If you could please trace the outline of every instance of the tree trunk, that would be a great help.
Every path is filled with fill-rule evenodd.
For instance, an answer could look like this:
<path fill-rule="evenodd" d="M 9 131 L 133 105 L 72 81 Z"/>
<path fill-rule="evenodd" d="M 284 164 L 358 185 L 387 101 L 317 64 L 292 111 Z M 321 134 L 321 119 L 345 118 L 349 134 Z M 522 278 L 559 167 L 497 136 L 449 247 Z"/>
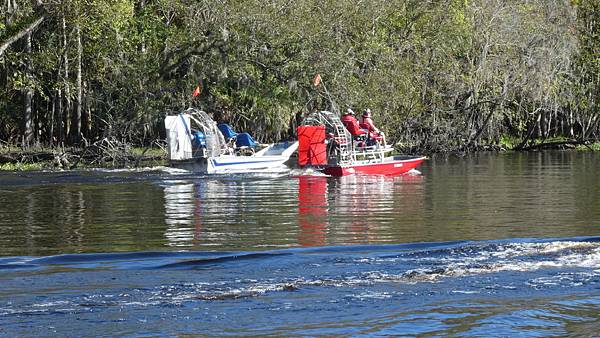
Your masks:
<path fill-rule="evenodd" d="M 574 138 L 574 124 L 575 120 L 573 114 L 573 109 L 574 108 L 570 107 L 569 112 L 568 124 L 569 130 L 569 136 L 572 138 Z"/>
<path fill-rule="evenodd" d="M 64 129 L 63 140 L 64 141 L 70 133 L 71 103 L 71 98 L 69 80 L 69 61 L 67 40 L 66 25 L 66 21 L 64 15 L 62 19 L 63 41 L 63 50 L 64 78 L 63 80 L 64 84 L 64 88 L 65 104 L 63 118 Z"/>
<path fill-rule="evenodd" d="M 142 33 L 141 35 L 140 50 L 141 53 L 146 53 L 146 48 L 145 37 Z M 140 0 L 139 2 L 140 13 L 142 16 L 145 9 L 145 0 Z"/>
<path fill-rule="evenodd" d="M 541 108 L 537 108 L 533 113 L 534 114 L 538 113 L 537 114 L 536 120 L 532 123 L 528 129 L 527 133 L 523 139 L 520 144 L 515 147 L 516 150 L 521 150 L 525 148 L 525 146 L 532 137 L 534 133 L 534 132 L 539 125 L 541 118 L 542 115 Z M 537 112 L 540 111 L 539 113 Z"/>
<path fill-rule="evenodd" d="M 82 104 L 83 100 L 82 98 L 83 94 L 82 81 L 82 52 L 81 29 L 78 23 L 75 27 L 76 40 L 77 46 L 77 57 L 76 80 L 76 104 L 74 113 L 72 115 L 72 124 L 71 129 L 72 133 L 72 137 L 71 139 L 73 143 L 77 143 L 81 141 L 82 119 Z"/>
<path fill-rule="evenodd" d="M 59 100 L 60 98 L 61 97 L 56 95 L 52 97 L 50 116 L 49 121 L 48 140 L 48 144 L 51 146 L 55 145 L 54 144 L 54 117 L 56 112 L 57 96 Z"/>
<path fill-rule="evenodd" d="M 5 19 L 5 24 L 6 28 L 11 26 L 16 12 L 18 7 L 17 6 L 16 0 L 5 0 L 5 6 L 6 10 Z"/>
<path fill-rule="evenodd" d="M 34 92 L 31 87 L 31 83 L 27 83 L 27 89 L 25 89 L 24 100 L 23 132 L 23 147 L 26 148 L 30 147 L 34 140 L 33 122 L 32 105 Z M 27 75 L 26 76 L 28 80 L 32 81 L 32 72 L 31 55 L 32 51 L 31 38 L 31 34 L 27 34 L 25 48 L 27 55 L 27 63 L 26 67 L 27 71 Z"/>
<path fill-rule="evenodd" d="M 539 134 L 537 138 L 542 140 L 542 141 L 546 139 L 547 129 L 546 131 L 547 112 L 543 111 L 542 112 L 541 117 L 539 122 L 538 125 L 539 130 Z"/>

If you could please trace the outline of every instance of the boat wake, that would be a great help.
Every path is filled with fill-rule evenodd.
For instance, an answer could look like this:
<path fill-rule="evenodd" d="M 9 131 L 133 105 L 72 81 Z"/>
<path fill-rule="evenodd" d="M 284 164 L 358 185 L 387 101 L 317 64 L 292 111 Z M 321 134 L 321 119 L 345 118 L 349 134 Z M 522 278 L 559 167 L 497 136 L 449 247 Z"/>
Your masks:
<path fill-rule="evenodd" d="M 473 298 L 501 304 L 540 297 L 562 300 L 566 297 L 594 293 L 600 284 L 600 237 L 547 240 L 524 240 L 472 242 L 418 243 L 412 244 L 301 248 L 255 252 L 146 252 L 99 254 L 75 254 L 44 257 L 9 257 L 0 259 L 0 326 L 18 334 L 15 324 L 30 316 L 49 325 L 58 317 L 76 316 L 85 322 L 92 322 L 102 318 L 122 317 L 137 323 L 137 318 L 180 318 L 175 323 L 182 324 L 180 316 L 198 311 L 205 316 L 196 323 L 213 334 L 230 327 L 238 334 L 253 332 L 276 314 L 285 326 L 297 320 L 298 313 L 348 314 L 346 309 L 360 309 L 359 323 L 370 323 L 373 314 L 384 309 L 399 316 L 399 307 L 408 315 L 433 306 L 447 308 L 449 302 L 457 305 L 474 302 Z M 305 317 L 318 328 L 336 323 L 336 315 L 328 317 Z M 252 309 L 252 320 L 238 313 L 245 308 Z M 219 321 L 222 316 L 237 318 L 236 323 Z M 281 333 L 271 326 L 265 334 Z M 61 333 L 73 333 L 67 324 Z"/>
<path fill-rule="evenodd" d="M 0 270 L 56 269 L 60 267 L 72 269 L 83 268 L 88 269 L 101 266 L 105 269 L 122 270 L 192 270 L 209 268 L 223 270 L 238 269 L 239 265 L 252 264 L 245 272 L 255 272 L 257 266 L 264 266 L 276 271 L 281 265 L 293 265 L 286 268 L 286 277 L 294 272 L 301 277 L 304 268 L 301 263 L 320 267 L 312 271 L 333 272 L 332 276 L 339 276 L 340 271 L 350 271 L 361 272 L 352 275 L 353 283 L 394 282 L 427 282 L 438 281 L 443 278 L 455 278 L 504 272 L 534 272 L 539 270 L 564 269 L 600 269 L 600 239 L 594 237 L 577 240 L 562 240 L 535 242 L 461 242 L 388 245 L 351 246 L 289 249 L 255 252 L 145 252 L 98 254 L 71 254 L 43 257 L 9 257 L 0 259 Z M 344 286 L 349 283 L 348 277 L 338 278 Z M 342 267 L 339 272 L 336 267 Z"/>

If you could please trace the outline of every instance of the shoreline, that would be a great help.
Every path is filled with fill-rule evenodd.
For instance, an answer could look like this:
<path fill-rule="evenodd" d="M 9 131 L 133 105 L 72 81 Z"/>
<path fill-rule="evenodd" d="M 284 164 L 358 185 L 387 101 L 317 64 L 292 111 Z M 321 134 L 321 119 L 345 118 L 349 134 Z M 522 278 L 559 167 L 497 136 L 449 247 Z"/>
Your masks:
<path fill-rule="evenodd" d="M 165 149 L 156 146 L 142 147 L 99 147 L 97 144 L 83 148 L 71 147 L 34 147 L 24 150 L 16 146 L 6 146 L 0 147 L 0 171 L 20 171 L 53 170 L 59 171 L 89 168 L 120 169 L 125 168 L 136 168 L 152 166 L 163 166 L 168 165 L 167 154 Z M 420 151 L 414 147 L 398 147 L 401 153 L 418 153 L 427 155 L 440 154 L 463 156 L 468 153 L 485 152 L 536 152 L 550 150 L 579 151 L 600 151 L 600 142 L 587 143 L 571 140 L 551 140 L 544 143 L 537 143 L 521 149 L 516 149 L 509 144 L 499 144 L 481 145 L 467 151 L 458 149 L 451 151 L 429 153 Z"/>
<path fill-rule="evenodd" d="M 49 147 L 35 147 L 25 150 L 14 147 L 0 148 L 0 171 L 19 171 L 52 170 L 60 171 L 87 168 L 105 168 L 109 169 L 134 168 L 163 165 L 167 162 L 166 153 L 163 149 L 155 147 L 129 147 L 125 149 L 103 149 L 96 147 L 77 148 Z"/>

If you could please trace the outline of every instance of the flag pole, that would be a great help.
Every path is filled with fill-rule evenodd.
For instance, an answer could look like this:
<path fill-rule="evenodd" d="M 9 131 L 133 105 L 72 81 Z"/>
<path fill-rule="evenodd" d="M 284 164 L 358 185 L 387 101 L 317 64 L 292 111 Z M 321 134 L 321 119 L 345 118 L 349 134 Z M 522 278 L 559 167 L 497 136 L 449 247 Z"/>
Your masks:
<path fill-rule="evenodd" d="M 340 112 L 326 87 L 324 82 L 321 77 L 320 74 L 317 73 L 313 80 L 313 84 L 316 88 L 317 87 L 322 84 L 324 90 L 332 106 L 332 110 L 339 115 Z"/>

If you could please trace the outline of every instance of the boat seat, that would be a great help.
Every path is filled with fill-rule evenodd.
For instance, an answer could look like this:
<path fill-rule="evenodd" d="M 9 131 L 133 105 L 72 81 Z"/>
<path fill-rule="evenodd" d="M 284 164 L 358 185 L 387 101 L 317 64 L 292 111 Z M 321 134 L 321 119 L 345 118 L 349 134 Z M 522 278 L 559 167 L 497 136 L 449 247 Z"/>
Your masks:
<path fill-rule="evenodd" d="M 193 147 L 198 148 L 206 148 L 206 135 L 202 132 L 198 130 L 194 130 L 193 132 L 192 130 L 192 143 Z"/>
<path fill-rule="evenodd" d="M 226 141 L 228 141 L 238 135 L 229 124 L 223 123 L 217 125 L 218 128 L 223 135 Z"/>
<path fill-rule="evenodd" d="M 366 133 L 366 140 L 365 140 L 368 145 L 372 145 L 379 144 L 383 142 L 383 138 L 380 133 L 374 132 L 376 131 L 371 130 L 369 125 L 365 123 L 359 123 L 360 128 L 364 130 Z"/>
<path fill-rule="evenodd" d="M 236 133 L 230 125 L 225 123 L 222 123 L 217 125 L 218 128 L 223 135 L 226 141 L 236 148 L 248 147 L 251 148 L 256 148 L 258 144 L 252 137 L 249 133 Z"/>
<path fill-rule="evenodd" d="M 235 143 L 237 148 L 244 147 L 246 147 L 255 148 L 258 144 L 252 137 L 250 134 L 246 133 L 239 133 L 241 134 L 237 134 Z"/>
<path fill-rule="evenodd" d="M 367 133 L 366 132 L 365 130 L 361 129 L 356 120 L 353 121 L 342 121 L 345 127 L 350 133 L 353 137 L 361 136 Z"/>

